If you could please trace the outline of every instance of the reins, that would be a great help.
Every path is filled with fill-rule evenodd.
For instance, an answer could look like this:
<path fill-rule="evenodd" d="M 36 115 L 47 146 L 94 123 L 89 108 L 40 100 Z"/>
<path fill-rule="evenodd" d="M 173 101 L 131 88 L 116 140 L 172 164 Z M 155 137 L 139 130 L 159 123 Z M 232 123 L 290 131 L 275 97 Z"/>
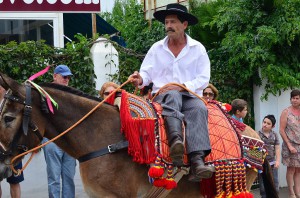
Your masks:
<path fill-rule="evenodd" d="M 110 93 L 104 100 L 100 102 L 91 110 L 84 116 L 71 126 L 67 129 L 55 137 L 48 141 L 36 147 L 22 153 L 14 157 L 11 161 L 10 167 L 15 174 L 20 174 L 28 165 L 32 159 L 34 155 L 34 153 L 33 152 L 39 149 L 56 140 L 67 133 L 73 129 L 83 121 L 89 116 L 103 104 L 109 98 L 122 88 L 124 86 L 130 82 L 132 82 L 132 78 L 128 78 L 128 80 L 122 84 Z M 169 83 L 159 89 L 159 91 L 153 96 L 152 100 L 160 93 L 164 91 L 169 85 L 178 86 L 187 91 L 201 100 L 206 104 L 208 103 L 198 95 L 181 84 L 177 83 Z M 22 169 L 15 170 L 13 164 L 14 161 L 19 158 L 26 155 L 31 152 L 32 152 L 32 154 L 29 159 L 22 168 Z M 108 145 L 108 151 L 110 151 L 109 146 L 111 146 L 112 145 Z M 110 153 L 112 152 L 107 152 Z"/>
<path fill-rule="evenodd" d="M 177 86 L 181 87 L 181 88 L 195 96 L 199 99 L 203 101 L 205 104 L 206 106 L 207 104 L 206 100 L 205 100 L 197 94 L 189 89 L 183 85 L 178 83 L 169 83 L 160 88 L 158 92 L 156 93 L 155 94 L 152 98 L 152 102 L 154 98 L 159 94 L 163 92 L 171 85 Z"/>

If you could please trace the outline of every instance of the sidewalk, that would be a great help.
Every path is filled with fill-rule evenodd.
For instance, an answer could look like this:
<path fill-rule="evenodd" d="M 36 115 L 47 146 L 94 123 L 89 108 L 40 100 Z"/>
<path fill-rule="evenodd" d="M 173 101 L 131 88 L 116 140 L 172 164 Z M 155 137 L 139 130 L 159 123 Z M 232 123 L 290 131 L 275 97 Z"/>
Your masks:
<path fill-rule="evenodd" d="M 286 187 L 282 187 L 284 188 L 280 188 L 279 191 L 279 198 L 288 198 L 288 188 Z M 251 191 L 254 195 L 254 198 L 260 198 L 260 194 L 259 189 L 260 188 L 255 189 Z"/>
<path fill-rule="evenodd" d="M 21 184 L 21 198 L 48 198 L 47 176 L 46 167 L 43 150 L 34 156 L 32 160 L 24 171 L 24 180 Z M 79 165 L 77 161 L 75 180 L 75 197 L 78 198 L 89 198 L 84 191 L 80 176 Z M 2 191 L 2 198 L 10 198 L 10 191 L 9 184 L 4 179 L 1 183 Z M 25 164 L 30 156 L 27 155 L 23 161 L 23 165 Z"/>
<path fill-rule="evenodd" d="M 24 173 L 25 180 L 21 184 L 21 198 L 48 198 L 47 181 L 46 165 L 43 152 L 39 152 L 39 153 L 35 155 L 33 159 L 25 170 Z M 89 198 L 84 191 L 80 176 L 78 163 L 77 161 L 75 180 L 75 187 L 76 191 L 75 198 Z M 1 182 L 2 192 L 2 198 L 10 198 L 9 184 L 5 180 Z M 284 188 L 280 188 L 280 193 L 279 198 L 288 198 L 288 191 L 286 187 Z M 259 189 L 256 189 L 251 191 L 254 194 L 254 198 L 260 198 Z M 29 156 L 26 156 L 23 161 L 23 165 L 28 161 Z"/>

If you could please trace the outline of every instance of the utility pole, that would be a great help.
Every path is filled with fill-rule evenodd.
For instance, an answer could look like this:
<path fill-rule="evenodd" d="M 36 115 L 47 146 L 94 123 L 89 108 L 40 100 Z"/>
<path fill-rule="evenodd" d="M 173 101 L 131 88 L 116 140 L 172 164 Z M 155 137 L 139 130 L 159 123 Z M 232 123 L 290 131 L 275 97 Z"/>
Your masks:
<path fill-rule="evenodd" d="M 91 15 L 92 19 L 92 34 L 93 38 L 95 38 L 97 33 L 96 17 L 96 13 L 92 13 Z"/>

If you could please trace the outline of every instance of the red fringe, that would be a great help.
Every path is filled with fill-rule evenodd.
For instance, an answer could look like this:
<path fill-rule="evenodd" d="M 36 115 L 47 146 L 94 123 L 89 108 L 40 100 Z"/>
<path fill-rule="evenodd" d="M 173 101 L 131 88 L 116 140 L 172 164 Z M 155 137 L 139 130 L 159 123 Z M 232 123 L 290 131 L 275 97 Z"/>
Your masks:
<path fill-rule="evenodd" d="M 203 197 L 207 198 L 211 198 L 215 197 L 216 191 L 216 187 L 215 176 L 212 177 L 207 179 L 202 179 L 200 182 L 200 190 L 202 196 L 203 194 Z"/>
<path fill-rule="evenodd" d="M 111 95 L 111 96 L 106 99 L 106 102 L 110 104 L 110 105 L 114 105 L 115 98 L 116 92 L 115 93 Z"/>
<path fill-rule="evenodd" d="M 134 118 L 133 119 L 130 113 L 128 99 L 128 94 L 126 91 L 122 90 L 121 106 L 120 110 L 121 120 L 121 130 L 125 135 L 126 139 L 129 141 L 128 152 L 129 155 L 133 156 L 133 161 L 143 164 L 144 163 L 148 164 L 153 163 L 156 157 L 155 140 L 155 136 L 154 132 L 155 128 L 155 120 L 152 118 L 148 119 Z"/>

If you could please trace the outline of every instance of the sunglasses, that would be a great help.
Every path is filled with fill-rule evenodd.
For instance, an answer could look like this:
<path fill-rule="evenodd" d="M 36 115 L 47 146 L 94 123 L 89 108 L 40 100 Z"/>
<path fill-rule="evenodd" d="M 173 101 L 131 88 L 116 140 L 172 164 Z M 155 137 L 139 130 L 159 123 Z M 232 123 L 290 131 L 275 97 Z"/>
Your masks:
<path fill-rule="evenodd" d="M 204 91 L 203 96 L 207 96 L 212 97 L 214 96 L 214 93 L 209 92 L 205 92 Z"/>
<path fill-rule="evenodd" d="M 106 96 L 107 96 L 111 93 L 109 92 L 104 92 L 103 94 Z"/>
<path fill-rule="evenodd" d="M 65 76 L 59 75 L 64 79 L 69 79 L 69 81 L 71 77 L 69 76 Z"/>

